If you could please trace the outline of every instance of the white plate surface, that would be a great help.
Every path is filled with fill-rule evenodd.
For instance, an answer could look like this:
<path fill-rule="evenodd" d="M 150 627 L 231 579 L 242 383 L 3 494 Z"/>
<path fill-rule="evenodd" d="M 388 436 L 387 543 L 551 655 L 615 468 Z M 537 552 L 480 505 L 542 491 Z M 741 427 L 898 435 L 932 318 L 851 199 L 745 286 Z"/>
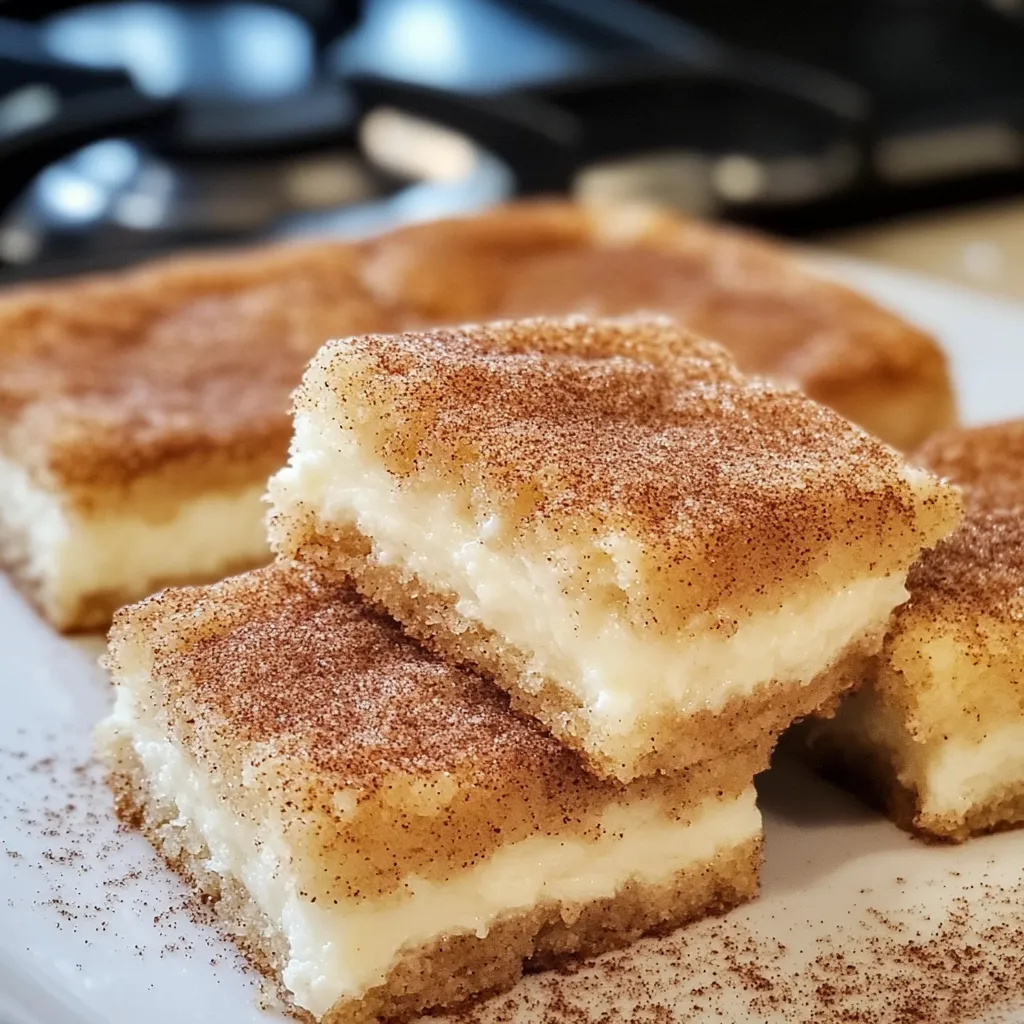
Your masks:
<path fill-rule="evenodd" d="M 767 822 L 767 851 L 762 898 L 734 914 L 606 958 L 572 977 L 538 976 L 472 1014 L 479 1020 L 670 1021 L 956 1021 L 977 1018 L 1024 1021 L 1024 831 L 982 839 L 958 848 L 924 846 L 800 769 L 780 765 L 770 771 L 761 789 Z M 88 762 L 90 729 L 107 704 L 106 684 L 95 664 L 99 643 L 61 641 L 0 580 L 0 953 L 0 1021 L 4 1024 L 192 1024 L 252 1024 L 282 1019 L 259 1008 L 260 986 L 211 927 L 194 923 L 184 909 L 186 892 L 139 837 L 117 831 L 108 795 Z M 1024 413 L 1024 309 L 919 278 L 860 264 L 829 261 L 829 268 L 936 333 L 952 358 L 965 422 L 983 422 Z"/>

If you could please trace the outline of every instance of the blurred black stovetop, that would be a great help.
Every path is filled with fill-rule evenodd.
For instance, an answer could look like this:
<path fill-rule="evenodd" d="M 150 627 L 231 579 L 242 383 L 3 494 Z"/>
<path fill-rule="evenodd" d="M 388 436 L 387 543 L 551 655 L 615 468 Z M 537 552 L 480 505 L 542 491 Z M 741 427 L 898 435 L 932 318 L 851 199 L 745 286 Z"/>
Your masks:
<path fill-rule="evenodd" d="M 276 2 L 79 3 L 7 0 L 0 11 L 0 280 L 122 263 L 171 248 L 308 232 L 359 233 L 404 219 L 470 209 L 514 195 L 556 191 L 588 196 L 658 199 L 695 212 L 797 235 L 1024 191 L 1024 6 L 980 0 L 742 0 L 280 0 Z"/>

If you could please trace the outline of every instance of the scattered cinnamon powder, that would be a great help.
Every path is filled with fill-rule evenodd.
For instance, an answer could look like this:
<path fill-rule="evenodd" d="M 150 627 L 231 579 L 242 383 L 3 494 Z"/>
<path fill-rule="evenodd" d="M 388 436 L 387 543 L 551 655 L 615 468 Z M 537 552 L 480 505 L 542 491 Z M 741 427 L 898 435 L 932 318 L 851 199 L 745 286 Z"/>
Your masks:
<path fill-rule="evenodd" d="M 778 1021 L 787 1024 L 958 1024 L 983 1018 L 987 1021 L 1011 1020 L 1024 999 L 1024 883 L 1011 888 L 982 879 L 972 884 L 952 883 L 963 895 L 955 895 L 943 920 L 932 919 L 919 907 L 896 913 L 871 908 L 859 918 L 835 921 L 835 929 L 803 949 L 798 935 L 788 945 L 750 926 L 738 915 L 706 922 L 661 940 L 649 940 L 632 949 L 609 954 L 591 963 L 528 979 L 513 991 L 454 1016 L 458 1024 L 509 1024 L 526 1021 L 558 1021 L 567 1024 L 693 1024 L 708 1021 Z"/>
<path fill-rule="evenodd" d="M 96 936 L 109 933 L 117 911 L 127 903 L 135 916 L 150 915 L 157 929 L 152 950 L 136 945 L 132 951 L 141 956 L 151 952 L 162 956 L 174 951 L 188 955 L 196 951 L 182 927 L 186 918 L 210 920 L 209 912 L 189 896 L 178 896 L 153 881 L 164 879 L 164 868 L 156 859 L 123 871 L 125 837 L 111 827 L 114 820 L 101 767 L 63 753 L 36 758 L 30 750 L 0 748 L 0 821 L 10 822 L 2 848 L 17 871 L 25 876 L 21 891 L 37 913 L 53 916 L 57 930 L 68 929 L 86 936 L 85 945 L 92 945 Z M 60 747 L 59 737 L 50 735 L 25 743 L 34 749 Z M 25 800 L 27 778 L 46 775 L 46 785 L 32 788 L 32 802 Z M 13 836 L 20 837 L 22 849 L 9 845 Z M 207 944 L 220 947 L 215 934 L 211 932 Z M 99 889 L 90 876 L 98 874 Z"/>
<path fill-rule="evenodd" d="M 823 904 L 814 923 L 825 920 L 825 929 L 770 931 L 763 904 L 557 972 L 529 977 L 510 993 L 466 1010 L 454 1018 L 460 1024 L 520 1024 L 557 1021 L 561 1024 L 696 1024 L 708 1021 L 777 1021 L 793 1024 L 963 1024 L 970 1020 L 1011 1021 L 1024 1002 L 1024 882 L 1009 884 L 991 861 L 988 869 L 933 871 L 928 879 L 895 877 L 892 882 L 911 900 L 927 886 L 944 890 L 943 914 L 887 896 L 884 878 L 861 890 L 860 909 L 847 913 Z M 77 757 L 64 736 L 27 737 L 19 733 L 18 746 L 0 748 L 0 821 L 5 821 L 6 868 L 24 879 L 21 895 L 7 903 L 50 916 L 55 928 L 80 934 L 84 945 L 117 943 L 127 957 L 183 956 L 203 968 L 219 966 L 223 947 L 211 930 L 203 950 L 182 916 L 207 910 L 164 886 L 165 871 L 154 858 L 126 859 L 124 845 L 135 840 L 113 830 L 109 798 L 98 767 Z M 154 922 L 151 944 L 130 944 L 116 934 L 116 911 L 127 905 L 135 916 Z"/>
<path fill-rule="evenodd" d="M 958 1024 L 982 1017 L 990 1021 L 1009 1021 L 1024 997 L 1024 880 L 1012 887 L 952 869 L 937 883 L 952 891 L 947 912 L 939 921 L 919 907 L 874 907 L 837 919 L 831 931 L 809 942 L 797 932 L 773 937 L 748 923 L 743 912 L 703 922 L 683 931 L 556 972 L 529 977 L 510 993 L 470 1008 L 452 1018 L 459 1024 L 520 1024 L 537 1021 L 565 1024 L 696 1024 L 708 1021 L 777 1021 L 793 1024 Z M 126 837 L 109 837 L 105 790 L 98 767 L 57 756 L 34 761 L 28 751 L 0 749 L 0 818 L 12 818 L 27 847 L 34 838 L 54 839 L 39 860 L 6 846 L 7 854 L 25 874 L 26 891 L 38 887 L 33 902 L 39 913 L 53 914 L 56 927 L 89 933 L 84 943 L 105 942 L 112 910 L 126 900 L 140 916 L 149 915 L 157 931 L 152 946 L 125 947 L 134 956 L 196 955 L 197 949 L 181 929 L 182 915 L 209 912 L 192 901 L 169 902 L 152 883 L 164 870 L 153 861 L 119 872 L 111 861 Z M 18 803 L 17 781 L 42 771 L 54 779 L 39 807 Z M 89 870 L 105 871 L 102 900 L 89 899 L 77 882 Z M 200 954 L 212 966 L 219 965 L 219 945 L 211 931 L 209 943 L 216 955 Z M 874 888 L 861 890 L 862 897 L 883 899 Z"/>

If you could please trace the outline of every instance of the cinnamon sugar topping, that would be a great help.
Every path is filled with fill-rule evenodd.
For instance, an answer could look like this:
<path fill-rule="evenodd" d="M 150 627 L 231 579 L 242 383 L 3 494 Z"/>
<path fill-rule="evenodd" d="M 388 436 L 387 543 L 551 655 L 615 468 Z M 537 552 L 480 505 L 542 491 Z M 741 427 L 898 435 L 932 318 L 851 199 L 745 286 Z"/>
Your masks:
<path fill-rule="evenodd" d="M 352 789 L 363 799 L 405 777 L 440 783 L 442 789 L 515 790 L 558 805 L 558 818 L 571 806 L 579 813 L 625 795 L 667 795 L 677 814 L 709 793 L 740 793 L 766 761 L 765 744 L 712 764 L 626 787 L 597 779 L 584 770 L 579 760 L 532 720 L 510 711 L 508 695 L 473 674 L 444 663 L 407 638 L 391 620 L 374 612 L 345 584 L 302 565 L 282 561 L 208 587 L 170 589 L 119 613 L 111 632 L 109 660 L 116 677 L 131 677 L 140 642 L 148 653 L 157 691 L 188 742 L 201 757 L 247 759 L 248 764 L 293 761 L 331 792 Z M 553 809 L 538 802 L 531 812 L 538 823 Z"/>
<path fill-rule="evenodd" d="M 134 692 L 147 717 L 169 722 L 171 734 L 214 780 L 215 793 L 243 817 L 278 818 L 310 857 L 294 869 L 306 872 L 309 892 L 337 900 L 393 891 L 410 874 L 439 879 L 483 861 L 500 846 L 539 834 L 601 836 L 606 809 L 649 799 L 648 811 L 682 822 L 707 799 L 738 797 L 767 762 L 766 742 L 671 776 L 661 776 L 626 786 L 599 780 L 585 771 L 579 759 L 532 721 L 512 713 L 507 696 L 491 684 L 426 654 L 389 620 L 371 611 L 348 587 L 303 566 L 282 562 L 209 587 L 169 590 L 119 613 L 111 633 L 109 661 L 117 688 Z"/>
<path fill-rule="evenodd" d="M 35 470 L 62 487 L 117 486 L 166 463 L 193 457 L 214 458 L 230 472 L 233 463 L 278 465 L 285 457 L 288 433 L 288 397 L 308 359 L 327 335 L 377 329 L 389 323 L 384 312 L 355 282 L 353 249 L 334 242 L 284 248 L 226 258 L 182 259 L 116 275 L 13 292 L 0 305 L 0 328 L 4 337 L 0 377 L 0 417 L 12 432 L 5 443 Z"/>
<path fill-rule="evenodd" d="M 908 611 L 943 605 L 1020 620 L 1024 617 L 1024 419 L 986 427 L 945 432 L 928 441 L 916 454 L 919 462 L 963 487 L 966 516 L 962 526 L 923 558 L 912 570 L 907 583 L 913 595 Z"/>
<path fill-rule="evenodd" d="M 596 786 L 570 754 L 533 722 L 511 714 L 506 695 L 474 675 L 445 665 L 406 638 L 392 621 L 371 611 L 346 585 L 331 582 L 302 567 L 279 564 L 209 588 L 168 591 L 148 601 L 149 614 L 161 614 L 170 630 L 168 642 L 156 645 L 156 673 L 168 683 L 173 706 L 198 708 L 223 744 L 269 746 L 277 756 L 296 757 L 316 772 L 329 774 L 334 787 L 368 792 L 390 782 L 397 774 L 423 778 L 442 772 L 477 786 L 517 776 L 544 779 L 552 789 Z M 123 612 L 115 629 L 115 659 L 119 629 L 130 628 L 131 615 Z M 196 634 L 186 628 L 188 621 L 200 623 Z"/>
<path fill-rule="evenodd" d="M 587 207 L 536 201 L 502 208 L 469 219 L 406 228 L 370 244 L 363 274 L 375 294 L 410 305 L 428 323 L 579 313 L 608 316 L 646 312 L 672 315 L 688 328 L 726 344 L 744 370 L 794 381 L 808 394 L 905 449 L 956 420 L 952 392 L 945 356 L 932 338 L 850 289 L 812 273 L 782 248 L 739 231 L 627 206 Z"/>
<path fill-rule="evenodd" d="M 916 452 L 916 459 L 937 474 L 950 479 L 964 489 L 965 502 L 968 507 L 1010 510 L 1024 508 L 1024 419 L 982 427 L 945 431 L 932 437 Z"/>
<path fill-rule="evenodd" d="M 225 477 L 258 478 L 285 459 L 288 395 L 312 353 L 326 337 L 428 324 L 550 312 L 622 313 L 647 309 L 680 316 L 693 328 L 728 342 L 743 367 L 795 380 L 810 394 L 864 423 L 873 417 L 870 405 L 889 386 L 927 392 L 931 429 L 952 418 L 950 389 L 942 354 L 930 339 L 841 286 L 814 278 L 773 248 L 742 236 L 669 217 L 649 219 L 626 231 L 630 216 L 554 202 L 521 204 L 468 220 L 418 226 L 360 245 L 324 242 L 221 257 L 185 257 L 132 271 L 10 292 L 0 300 L 0 419 L 6 448 L 54 486 L 72 489 L 119 487 L 169 466 L 184 466 L 171 487 L 202 489 Z"/>
<path fill-rule="evenodd" d="M 662 319 L 528 321 L 331 342 L 317 355 L 296 398 L 299 410 L 320 408 L 350 426 L 375 448 L 393 474 L 443 478 L 471 503 L 480 522 L 497 511 L 512 533 L 541 535 L 553 546 L 576 537 L 618 534 L 636 540 L 636 572 L 656 594 L 680 579 L 669 595 L 673 615 L 759 601 L 815 574 L 824 582 L 903 569 L 912 549 L 934 541 L 955 513 L 956 497 L 933 480 L 908 478 L 896 453 L 793 390 L 742 377 L 724 350 Z M 338 408 L 321 404 L 332 391 Z"/>

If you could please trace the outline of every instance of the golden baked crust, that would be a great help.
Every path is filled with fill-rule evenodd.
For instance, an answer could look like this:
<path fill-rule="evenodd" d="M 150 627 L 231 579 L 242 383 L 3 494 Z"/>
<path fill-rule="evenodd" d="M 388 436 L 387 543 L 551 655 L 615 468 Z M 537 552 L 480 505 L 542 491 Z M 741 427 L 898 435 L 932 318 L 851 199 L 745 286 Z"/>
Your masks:
<path fill-rule="evenodd" d="M 602 814 L 613 805 L 648 799 L 675 820 L 684 820 L 707 795 L 739 795 L 768 761 L 769 741 L 759 738 L 748 748 L 714 762 L 626 787 L 594 779 L 576 758 L 534 722 L 511 712 L 506 694 L 475 676 L 440 662 L 404 636 L 395 624 L 368 609 L 348 586 L 306 567 L 280 563 L 207 587 L 166 591 L 116 614 L 107 661 L 117 686 L 128 686 L 191 755 L 218 778 L 247 778 L 246 787 L 223 786 L 221 796 L 241 814 L 280 820 L 309 875 L 305 888 L 335 900 L 370 891 L 389 892 L 410 873 L 440 879 L 486 858 L 499 847 L 534 834 L 598 834 Z"/>
<path fill-rule="evenodd" d="M 655 885 L 630 882 L 613 897 L 570 906 L 551 901 L 523 912 L 510 912 L 492 926 L 484 938 L 460 932 L 405 951 L 384 982 L 360 1000 L 341 1000 L 321 1018 L 321 1024 L 373 1024 L 380 1019 L 403 1020 L 430 1009 L 445 1008 L 512 987 L 525 972 L 534 972 L 631 943 L 644 934 L 664 934 L 696 918 L 724 912 L 756 895 L 761 854 L 761 839 L 753 839 L 739 847 L 723 851 L 710 862 L 681 871 L 672 881 Z M 181 821 L 176 807 L 154 800 L 141 767 L 129 744 L 123 743 L 106 753 L 119 814 L 129 825 L 141 828 L 169 864 L 186 878 L 207 904 L 213 906 L 219 922 L 256 968 L 278 984 L 280 997 L 287 1006 L 289 997 L 279 978 L 287 953 L 282 940 L 237 879 L 210 869 L 208 849 L 193 827 Z M 302 1020 L 314 1019 L 292 1005 L 291 1011 Z"/>
<path fill-rule="evenodd" d="M 950 430 L 937 434 L 920 447 L 914 456 L 915 460 L 940 475 L 951 479 L 963 488 L 968 507 L 1011 510 L 1024 507 L 1024 419 L 965 429 Z"/>
<path fill-rule="evenodd" d="M 521 203 L 466 220 L 413 227 L 369 243 L 362 273 L 369 287 L 379 296 L 417 310 L 425 322 L 479 320 L 582 312 L 599 317 L 644 312 L 671 314 L 686 326 L 727 345 L 743 369 L 796 383 L 806 394 L 830 406 L 901 449 L 913 448 L 931 433 L 955 422 L 955 402 L 945 357 L 933 338 L 848 288 L 810 272 L 782 247 L 740 232 L 631 207 L 585 207 L 556 202 Z"/>
<path fill-rule="evenodd" d="M 907 581 L 912 597 L 902 613 L 907 617 L 925 614 L 949 613 L 954 607 L 966 617 L 972 613 L 987 614 L 1019 620 L 1024 608 L 1024 505 L 1013 508 L 987 507 L 969 499 L 964 522 L 951 536 L 941 542 L 912 568 Z M 1020 465 L 1024 468 L 1024 451 Z"/>
<path fill-rule="evenodd" d="M 425 325 L 493 319 L 498 313 L 509 274 L 515 273 L 520 263 L 564 249 L 588 246 L 591 224 L 583 207 L 557 200 L 516 203 L 467 218 L 446 219 L 402 228 L 362 243 L 361 281 L 380 302 L 406 308 Z"/>
<path fill-rule="evenodd" d="M 71 631 L 106 626 L 115 606 L 153 591 L 158 582 L 193 583 L 267 561 L 267 549 L 251 540 L 262 512 L 251 499 L 239 507 L 238 543 L 219 559 L 198 548 L 183 524 L 180 535 L 136 547 L 133 584 L 98 569 L 86 578 L 71 578 L 66 571 L 78 543 L 110 567 L 102 542 L 116 516 L 141 528 L 171 522 L 194 500 L 219 505 L 259 488 L 287 456 L 289 395 L 307 361 L 328 334 L 395 326 L 397 314 L 373 301 L 357 281 L 355 249 L 342 243 L 320 242 L 221 256 L 180 258 L 125 272 L 8 292 L 0 300 L 0 458 L 25 487 L 12 486 L 0 504 L 0 562 L 55 627 Z M 62 544 L 61 531 L 33 532 L 34 504 L 48 507 L 74 541 Z M 157 544 L 182 552 L 178 566 Z"/>
<path fill-rule="evenodd" d="M 287 399 L 307 360 L 327 335 L 379 329 L 395 321 L 357 283 L 355 249 L 340 243 L 316 243 L 221 257 L 183 258 L 118 274 L 9 292 L 0 303 L 0 422 L 3 450 L 30 469 L 41 483 L 88 507 L 122 497 L 124 489 L 144 485 L 178 499 L 210 487 L 205 463 L 215 463 L 215 479 L 226 474 L 248 482 L 285 458 L 288 434 Z"/>
<path fill-rule="evenodd" d="M 530 552 L 603 537 L 626 537 L 636 546 L 630 557 L 631 586 L 608 598 L 622 601 L 621 613 L 644 630 L 671 634 L 699 615 L 707 627 L 730 632 L 752 611 L 775 607 L 790 593 L 822 592 L 856 578 L 902 572 L 917 552 L 947 533 L 960 514 L 956 493 L 923 473 L 909 473 L 897 453 L 796 391 L 742 376 L 721 346 L 696 338 L 666 318 L 594 321 L 573 317 L 340 340 L 323 346 L 295 396 L 296 412 L 343 424 L 397 479 L 428 482 L 457 497 L 479 523 L 497 514 L 503 541 Z M 317 509 L 302 507 L 273 512 L 270 536 L 278 551 L 292 557 L 317 531 Z M 595 558 L 573 586 L 588 588 L 602 567 Z"/>
<path fill-rule="evenodd" d="M 627 782 L 649 772 L 670 771 L 781 731 L 790 721 L 827 705 L 854 683 L 849 662 L 876 653 L 909 563 L 959 521 L 957 492 L 902 460 L 898 453 L 797 391 L 743 376 L 722 347 L 690 334 L 669 319 L 576 319 L 532 320 L 346 339 L 327 344 L 314 358 L 296 395 L 296 437 L 291 464 L 271 480 L 270 540 L 279 554 L 352 576 L 358 588 L 442 656 L 485 672 L 600 774 Z M 750 652 L 733 655 L 722 642 L 738 636 L 753 616 L 808 612 L 862 582 L 891 588 L 807 667 L 758 674 Z M 727 666 L 683 696 L 667 696 L 643 666 L 622 666 L 613 684 L 628 693 L 636 673 L 636 720 L 620 726 L 597 708 L 604 696 L 573 681 L 588 669 L 575 650 L 615 629 L 671 659 L 715 643 Z M 508 590 L 560 624 L 552 631 L 512 612 L 510 631 L 474 607 L 502 582 L 502 565 L 528 567 Z M 719 706 L 739 662 L 751 678 L 735 700 Z M 795 639 L 792 619 L 784 620 L 783 644 Z M 486 565 L 483 582 L 457 582 Z"/>
<path fill-rule="evenodd" d="M 446 321 L 583 310 L 603 314 L 649 309 L 671 313 L 732 347 L 742 367 L 794 380 L 811 395 L 864 422 L 888 419 L 881 436 L 902 446 L 949 422 L 952 406 L 944 358 L 930 339 L 846 288 L 813 277 L 769 243 L 672 217 L 551 202 L 520 204 L 472 219 L 418 226 L 360 246 L 330 242 L 285 246 L 227 256 L 179 258 L 128 272 L 10 291 L 0 299 L 0 428 L 3 448 L 53 486 L 104 501 L 114 491 L 163 472 L 168 495 L 190 491 L 197 466 L 214 459 L 221 470 L 251 479 L 285 453 L 287 396 L 309 357 L 326 337 Z M 898 416 L 892 416 L 890 393 L 902 396 Z"/>
<path fill-rule="evenodd" d="M 289 431 L 287 398 L 308 359 L 326 337 L 560 308 L 616 311 L 657 305 L 728 341 L 746 366 L 796 381 L 813 395 L 900 447 L 947 423 L 952 411 L 944 360 L 930 340 L 847 290 L 812 277 L 770 246 L 727 231 L 630 208 L 589 209 L 563 202 L 518 204 L 473 219 L 420 226 L 366 243 L 316 242 L 221 256 L 183 257 L 120 273 L 10 291 L 0 297 L 0 457 L 28 471 L 32 484 L 69 512 L 100 521 L 114 510 L 150 522 L 170 520 L 190 499 L 256 486 L 285 461 Z M 0 523 L 0 556 L 27 594 L 44 594 L 39 606 L 59 628 L 88 628 L 100 621 L 107 594 L 136 599 L 146 590 L 125 591 L 112 580 L 97 579 L 88 593 L 61 591 L 61 581 L 32 579 L 20 570 L 36 540 L 8 524 L 25 520 L 17 508 Z M 211 573 L 184 565 L 171 582 L 193 582 Z"/>

